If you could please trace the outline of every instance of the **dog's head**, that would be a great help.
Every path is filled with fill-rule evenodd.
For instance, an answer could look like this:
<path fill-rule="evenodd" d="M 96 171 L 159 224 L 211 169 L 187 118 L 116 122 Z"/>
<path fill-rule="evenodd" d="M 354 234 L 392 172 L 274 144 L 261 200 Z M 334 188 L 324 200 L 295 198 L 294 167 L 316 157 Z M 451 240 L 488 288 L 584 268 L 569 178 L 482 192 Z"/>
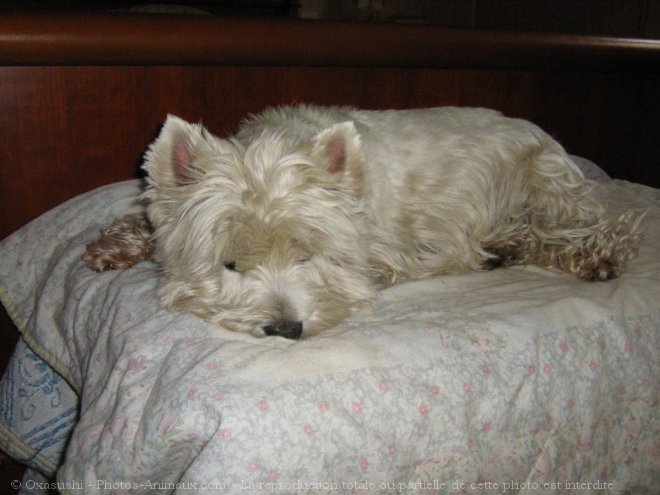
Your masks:
<path fill-rule="evenodd" d="M 217 138 L 201 127 L 170 116 L 146 156 L 145 168 L 148 174 L 148 186 L 145 196 L 149 202 L 149 216 L 154 227 L 156 244 L 155 258 L 163 267 L 165 280 L 161 290 L 164 304 L 190 312 L 231 329 L 256 335 L 278 335 L 291 338 L 311 335 L 336 324 L 346 317 L 351 305 L 372 295 L 360 208 L 361 180 L 360 140 L 353 123 L 341 123 L 323 131 L 304 143 L 294 143 L 282 134 L 265 133 L 247 143 Z"/>

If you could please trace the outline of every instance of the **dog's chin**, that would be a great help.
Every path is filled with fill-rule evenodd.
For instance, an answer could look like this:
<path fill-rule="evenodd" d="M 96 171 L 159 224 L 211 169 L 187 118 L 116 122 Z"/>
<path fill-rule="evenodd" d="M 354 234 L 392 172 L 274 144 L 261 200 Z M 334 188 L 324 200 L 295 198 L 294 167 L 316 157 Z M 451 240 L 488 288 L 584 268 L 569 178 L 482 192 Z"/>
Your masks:
<path fill-rule="evenodd" d="M 247 334 L 258 338 L 277 337 L 293 340 L 305 339 L 316 336 L 340 324 L 350 314 L 349 303 L 344 306 L 335 308 L 322 314 L 318 310 L 313 312 L 309 317 L 299 321 L 265 320 L 256 321 L 252 320 L 227 318 L 227 314 L 218 314 L 213 320 L 216 325 L 237 333 Z"/>
<path fill-rule="evenodd" d="M 290 340 L 301 340 L 316 336 L 340 323 L 342 319 L 335 320 L 337 321 L 322 323 L 312 320 L 306 320 L 298 322 L 286 322 L 286 324 L 275 324 L 271 322 L 263 321 L 249 326 L 241 325 L 239 326 L 227 324 L 220 324 L 224 327 L 235 332 L 248 334 L 258 338 L 275 337 L 284 338 Z"/>
<path fill-rule="evenodd" d="M 294 340 L 299 340 L 315 336 L 338 325 L 348 317 L 353 306 L 372 295 L 369 285 L 363 284 L 364 288 L 357 298 L 350 294 L 318 289 L 301 292 L 287 298 L 289 303 L 286 307 L 281 307 L 274 309 L 267 304 L 261 304 L 258 298 L 250 304 L 245 303 L 237 307 L 215 304 L 219 291 L 211 291 L 210 295 L 216 297 L 200 297 L 207 294 L 199 291 L 194 293 L 195 297 L 190 297 L 191 290 L 184 291 L 163 290 L 163 296 L 182 295 L 187 297 L 170 298 L 164 297 L 163 303 L 174 310 L 190 312 L 219 328 L 260 338 L 267 337 L 278 337 Z M 259 294 L 258 286 L 250 291 L 252 295 Z M 246 302 L 248 297 L 244 295 L 236 298 Z M 165 289 L 177 288 L 174 284 L 170 284 Z M 265 300 L 273 299 L 270 294 L 266 294 Z M 356 283 L 362 280 L 353 279 Z M 207 283 L 206 288 L 213 285 Z"/>
<path fill-rule="evenodd" d="M 239 307 L 218 309 L 211 319 L 217 324 L 231 331 L 247 334 L 260 338 L 267 337 L 278 337 L 294 340 L 305 339 L 316 336 L 342 323 L 351 313 L 352 308 L 357 304 L 374 296 L 367 279 L 363 280 L 354 277 L 352 287 L 359 286 L 362 281 L 362 289 L 357 295 L 325 290 L 321 287 L 307 286 L 305 291 L 291 291 L 289 295 L 279 299 L 287 301 L 287 305 L 274 308 L 265 303 L 261 304 L 258 298 L 250 304 L 245 304 Z M 268 294 L 263 298 L 267 301 L 273 298 Z M 238 298 L 246 302 L 247 296 Z M 257 294 L 259 290 L 255 289 L 252 294 Z"/>
<path fill-rule="evenodd" d="M 249 335 L 259 338 L 270 337 L 279 337 L 293 340 L 297 340 L 307 337 L 308 333 L 305 330 L 306 324 L 302 321 L 292 321 L 268 319 L 264 319 L 258 320 L 253 318 L 237 317 L 230 316 L 230 312 L 222 311 L 210 317 L 207 315 L 205 319 L 219 328 L 240 334 Z"/>

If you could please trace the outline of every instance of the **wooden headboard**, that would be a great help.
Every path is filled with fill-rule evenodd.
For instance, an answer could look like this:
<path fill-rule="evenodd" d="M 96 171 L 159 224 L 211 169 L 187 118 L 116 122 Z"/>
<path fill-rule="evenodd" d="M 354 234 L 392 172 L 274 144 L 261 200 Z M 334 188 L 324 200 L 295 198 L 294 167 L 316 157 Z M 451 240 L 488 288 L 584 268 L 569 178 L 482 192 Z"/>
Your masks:
<path fill-rule="evenodd" d="M 100 15 L 15 15 L 0 17 L 0 239 L 39 214 L 74 195 L 103 184 L 136 176 L 144 152 L 168 112 L 204 124 L 217 134 L 230 133 L 245 114 L 273 105 L 300 102 L 355 105 L 367 108 L 395 108 L 446 105 L 485 106 L 534 121 L 554 135 L 571 152 L 594 160 L 613 176 L 660 187 L 660 41 L 379 24 L 283 20 L 255 20 L 189 16 Z"/>

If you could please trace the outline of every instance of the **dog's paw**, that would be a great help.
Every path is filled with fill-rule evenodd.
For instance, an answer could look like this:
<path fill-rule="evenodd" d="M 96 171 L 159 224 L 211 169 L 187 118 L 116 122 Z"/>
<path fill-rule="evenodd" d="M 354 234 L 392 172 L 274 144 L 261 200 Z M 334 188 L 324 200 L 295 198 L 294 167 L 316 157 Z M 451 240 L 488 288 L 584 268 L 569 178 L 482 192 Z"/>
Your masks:
<path fill-rule="evenodd" d="M 95 271 L 100 272 L 110 270 L 119 270 L 127 269 L 138 263 L 149 259 L 150 255 L 149 250 L 125 244 L 121 245 L 108 243 L 107 238 L 103 238 L 98 241 L 92 243 L 87 246 L 86 251 L 82 258 L 86 266 Z"/>
<path fill-rule="evenodd" d="M 147 219 L 142 215 L 129 215 L 122 218 L 115 220 L 111 226 L 102 230 L 99 239 L 87 245 L 85 254 L 81 257 L 88 268 L 98 272 L 119 269 L 127 269 L 138 263 L 149 259 L 152 252 L 151 227 Z"/>
<path fill-rule="evenodd" d="M 595 262 L 587 264 L 576 269 L 574 273 L 578 278 L 588 281 L 607 281 L 616 278 L 620 275 L 620 271 L 618 265 L 610 260 L 606 259 L 600 259 Z"/>

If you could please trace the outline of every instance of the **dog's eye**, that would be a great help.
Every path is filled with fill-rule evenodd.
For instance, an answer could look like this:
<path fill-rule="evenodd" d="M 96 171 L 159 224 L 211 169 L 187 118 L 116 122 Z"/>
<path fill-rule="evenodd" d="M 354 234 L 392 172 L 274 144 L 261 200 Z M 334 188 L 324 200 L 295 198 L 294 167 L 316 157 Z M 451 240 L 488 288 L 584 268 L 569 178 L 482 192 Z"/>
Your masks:
<path fill-rule="evenodd" d="M 228 261 L 223 263 L 224 267 L 228 270 L 232 271 L 236 271 L 236 262 L 234 261 Z"/>
<path fill-rule="evenodd" d="M 299 264 L 303 264 L 310 261 L 311 259 L 311 255 L 307 256 L 302 256 L 296 260 L 296 263 Z"/>

